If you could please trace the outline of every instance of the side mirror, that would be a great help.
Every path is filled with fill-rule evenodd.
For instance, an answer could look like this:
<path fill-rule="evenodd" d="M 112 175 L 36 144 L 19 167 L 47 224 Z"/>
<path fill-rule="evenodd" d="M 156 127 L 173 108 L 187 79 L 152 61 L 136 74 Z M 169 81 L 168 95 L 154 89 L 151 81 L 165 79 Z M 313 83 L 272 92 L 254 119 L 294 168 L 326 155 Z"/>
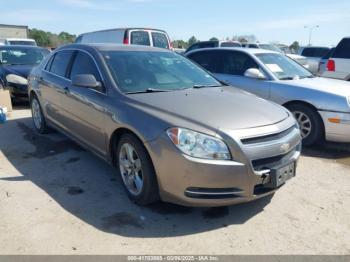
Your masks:
<path fill-rule="evenodd" d="M 99 88 L 101 87 L 101 83 L 97 81 L 95 77 L 91 74 L 79 74 L 72 77 L 72 85 L 74 86 L 90 88 Z"/>
<path fill-rule="evenodd" d="M 259 69 L 254 68 L 250 68 L 245 71 L 244 76 L 247 77 L 257 79 L 263 80 L 267 78 L 265 76 L 262 72 L 261 73 Z"/>

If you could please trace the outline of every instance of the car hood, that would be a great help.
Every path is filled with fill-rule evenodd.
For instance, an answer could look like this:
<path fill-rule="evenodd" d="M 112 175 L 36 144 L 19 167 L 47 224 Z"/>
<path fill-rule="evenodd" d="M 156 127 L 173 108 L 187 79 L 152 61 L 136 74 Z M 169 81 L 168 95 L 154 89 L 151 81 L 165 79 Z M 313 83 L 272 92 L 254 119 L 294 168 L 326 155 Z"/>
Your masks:
<path fill-rule="evenodd" d="M 319 91 L 326 93 L 333 94 L 340 96 L 344 96 L 348 97 L 350 94 L 350 82 L 339 80 L 327 78 L 319 77 L 315 77 L 313 78 L 308 78 L 291 80 L 283 81 L 287 84 L 296 86 L 304 88 L 311 89 Z"/>
<path fill-rule="evenodd" d="M 169 92 L 134 94 L 128 96 L 133 100 L 140 102 L 142 107 L 151 108 L 154 114 L 166 114 L 167 121 L 175 117 L 176 121 L 169 121 L 173 124 L 177 125 L 181 124 L 181 120 L 212 128 L 234 130 L 270 125 L 280 122 L 287 118 L 289 115 L 285 109 L 278 105 L 236 88 L 225 86 L 226 87 L 190 89 Z"/>
<path fill-rule="evenodd" d="M 27 78 L 30 72 L 35 66 L 36 65 L 2 65 L 4 75 L 13 74 L 26 78 Z"/>

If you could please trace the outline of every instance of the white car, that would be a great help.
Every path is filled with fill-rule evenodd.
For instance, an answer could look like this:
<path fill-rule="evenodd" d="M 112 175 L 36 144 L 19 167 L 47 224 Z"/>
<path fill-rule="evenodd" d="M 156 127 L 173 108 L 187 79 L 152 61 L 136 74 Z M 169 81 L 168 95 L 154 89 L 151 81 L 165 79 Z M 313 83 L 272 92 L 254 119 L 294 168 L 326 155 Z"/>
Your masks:
<path fill-rule="evenodd" d="M 34 39 L 18 38 L 7 38 L 3 39 L 0 39 L 0 44 L 3 45 L 24 45 L 37 46 L 37 44 L 35 40 Z"/>
<path fill-rule="evenodd" d="M 294 54 L 285 53 L 282 49 L 277 46 L 272 44 L 258 43 L 250 43 L 242 45 L 242 47 L 253 48 L 258 48 L 268 50 L 285 54 L 287 56 L 300 64 L 307 69 L 310 67 L 308 61 L 306 57 L 300 55 Z"/>
<path fill-rule="evenodd" d="M 343 38 L 334 50 L 327 62 L 325 71 L 321 72 L 320 75 L 324 77 L 334 78 L 343 80 L 350 81 L 350 37 L 345 37 L 347 38 Z"/>

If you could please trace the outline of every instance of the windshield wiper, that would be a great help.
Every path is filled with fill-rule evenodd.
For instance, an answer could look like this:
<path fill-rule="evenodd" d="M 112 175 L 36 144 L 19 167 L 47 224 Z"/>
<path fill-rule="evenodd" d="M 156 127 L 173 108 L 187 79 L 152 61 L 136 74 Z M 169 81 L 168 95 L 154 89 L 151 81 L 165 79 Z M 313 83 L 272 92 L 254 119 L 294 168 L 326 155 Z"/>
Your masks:
<path fill-rule="evenodd" d="M 193 85 L 193 88 L 197 89 L 202 88 L 218 87 L 222 87 L 224 85 L 200 85 L 196 84 L 198 85 Z"/>
<path fill-rule="evenodd" d="M 174 91 L 176 90 L 162 89 L 158 89 L 150 88 L 146 88 L 148 89 L 136 91 L 126 92 L 126 94 L 132 94 L 145 93 L 149 93 L 164 92 L 169 92 Z"/>
<path fill-rule="evenodd" d="M 283 77 L 278 80 L 293 80 L 296 78 L 292 77 Z"/>

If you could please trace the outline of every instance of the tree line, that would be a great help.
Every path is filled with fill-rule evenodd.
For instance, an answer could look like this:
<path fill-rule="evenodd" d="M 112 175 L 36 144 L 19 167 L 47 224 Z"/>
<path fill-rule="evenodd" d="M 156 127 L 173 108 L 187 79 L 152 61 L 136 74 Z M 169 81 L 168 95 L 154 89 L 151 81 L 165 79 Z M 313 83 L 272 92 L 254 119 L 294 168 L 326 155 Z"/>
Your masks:
<path fill-rule="evenodd" d="M 76 37 L 76 35 L 65 32 L 64 31 L 57 34 L 33 28 L 34 29 L 29 29 L 29 38 L 31 38 L 35 40 L 39 46 L 48 47 L 54 47 L 54 48 L 63 44 L 71 43 L 75 41 Z"/>
<path fill-rule="evenodd" d="M 29 37 L 35 40 L 39 46 L 56 48 L 58 46 L 74 42 L 76 38 L 76 35 L 68 33 L 63 31 L 58 34 L 33 28 L 34 29 L 29 29 Z M 253 42 L 257 41 L 256 35 L 234 35 L 231 37 L 227 37 L 223 39 L 226 41 L 237 41 L 242 43 Z M 183 40 L 173 40 L 173 48 L 187 48 L 191 45 L 195 43 L 200 41 L 195 36 L 191 36 L 187 41 Z M 299 43 L 295 40 L 289 47 L 290 49 L 295 50 L 299 50 Z M 208 40 L 213 41 L 219 41 L 219 38 L 215 37 L 212 37 Z"/>

